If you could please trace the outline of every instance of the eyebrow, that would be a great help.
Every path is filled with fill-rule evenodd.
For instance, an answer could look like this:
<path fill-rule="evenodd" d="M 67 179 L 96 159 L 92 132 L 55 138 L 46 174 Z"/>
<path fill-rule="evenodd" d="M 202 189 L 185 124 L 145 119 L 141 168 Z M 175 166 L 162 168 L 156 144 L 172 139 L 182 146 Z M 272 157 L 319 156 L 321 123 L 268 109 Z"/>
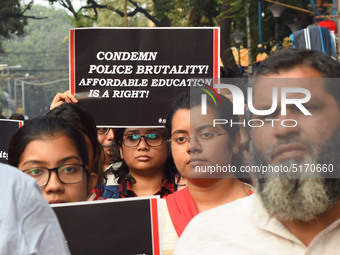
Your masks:
<path fill-rule="evenodd" d="M 68 156 L 70 157 L 66 157 L 62 159 L 58 160 L 58 164 L 62 164 L 65 163 L 70 160 L 75 159 L 82 162 L 82 161 L 79 156 Z"/>
<path fill-rule="evenodd" d="M 27 160 L 29 161 L 25 161 L 23 164 L 24 167 L 26 164 L 46 164 L 46 161 L 34 160 Z"/>
<path fill-rule="evenodd" d="M 188 131 L 187 130 L 177 129 L 179 130 L 175 130 L 171 135 L 171 136 L 177 134 L 182 134 L 183 133 L 188 134 Z"/>
<path fill-rule="evenodd" d="M 148 129 L 145 131 L 150 132 L 162 132 L 166 129 Z"/>
<path fill-rule="evenodd" d="M 130 130 L 125 130 L 124 134 L 125 133 L 136 132 L 140 131 L 137 129 L 132 129 Z"/>
<path fill-rule="evenodd" d="M 70 157 L 66 157 L 59 160 L 57 162 L 58 166 L 59 164 L 63 164 L 69 161 L 70 160 L 75 159 L 79 161 L 83 161 L 77 156 L 68 156 Z M 24 166 L 28 164 L 38 164 L 40 165 L 47 164 L 47 161 L 35 160 L 29 160 L 25 162 L 24 161 L 23 166 Z"/>
<path fill-rule="evenodd" d="M 212 128 L 216 129 L 216 127 L 211 126 L 213 125 L 207 124 L 205 125 L 199 126 L 199 127 L 195 129 L 198 131 L 200 131 L 207 128 Z"/>
<path fill-rule="evenodd" d="M 156 129 L 147 129 L 146 128 L 145 133 L 155 132 L 159 132 L 160 133 L 164 132 L 164 130 Z M 125 134 L 131 133 L 135 133 L 139 134 L 141 131 L 142 130 L 136 129 L 132 129 L 127 131 L 126 130 Z"/>

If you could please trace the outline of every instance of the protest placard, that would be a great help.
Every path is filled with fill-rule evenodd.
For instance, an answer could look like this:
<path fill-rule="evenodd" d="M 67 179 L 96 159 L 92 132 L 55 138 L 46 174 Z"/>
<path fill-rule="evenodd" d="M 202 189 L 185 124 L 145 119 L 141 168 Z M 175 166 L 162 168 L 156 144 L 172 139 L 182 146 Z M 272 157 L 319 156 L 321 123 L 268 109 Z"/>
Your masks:
<path fill-rule="evenodd" d="M 171 102 L 181 93 L 189 90 L 191 86 L 200 86 L 204 84 L 213 85 L 213 78 L 219 78 L 219 28 L 80 28 L 70 30 L 70 91 L 79 99 L 79 104 L 85 107 L 95 118 L 98 126 L 107 127 L 161 127 L 165 125 L 165 119 Z"/>
<path fill-rule="evenodd" d="M 62 228 L 72 254 L 90 255 L 97 254 L 105 255 L 106 254 L 152 254 L 157 255 L 161 253 L 160 240 L 160 234 L 158 218 L 159 213 L 158 209 L 159 197 L 155 196 L 152 197 L 112 199 L 98 201 L 69 203 L 52 205 Z"/>
<path fill-rule="evenodd" d="M 13 133 L 20 127 L 23 125 L 23 121 L 15 120 L 4 119 L 0 119 L 0 132 L 1 136 L 0 143 L 0 162 L 3 163 L 7 163 L 8 159 L 8 146 Z"/>

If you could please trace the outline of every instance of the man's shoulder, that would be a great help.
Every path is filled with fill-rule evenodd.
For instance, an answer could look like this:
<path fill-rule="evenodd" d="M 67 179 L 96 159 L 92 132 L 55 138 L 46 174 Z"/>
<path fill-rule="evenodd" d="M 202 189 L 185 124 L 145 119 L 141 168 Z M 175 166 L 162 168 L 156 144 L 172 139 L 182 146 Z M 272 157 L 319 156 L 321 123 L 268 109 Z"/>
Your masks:
<path fill-rule="evenodd" d="M 253 195 L 243 198 L 237 200 L 217 207 L 201 213 L 194 218 L 194 221 L 217 221 L 218 219 L 223 218 L 225 222 L 229 220 L 225 218 L 229 216 L 234 218 L 236 214 L 238 219 L 243 218 L 247 218 L 251 213 L 252 206 L 253 202 Z"/>
<path fill-rule="evenodd" d="M 13 175 L 11 174 L 16 175 L 17 175 L 18 169 L 12 166 L 8 165 L 9 164 L 0 163 L 0 176 Z"/>
<path fill-rule="evenodd" d="M 5 185 L 9 185 L 14 183 L 18 184 L 20 182 L 29 183 L 34 186 L 35 180 L 22 172 L 16 168 L 12 166 L 6 164 L 0 163 L 0 182 L 1 186 Z"/>
<path fill-rule="evenodd" d="M 236 224 L 240 227 L 240 223 L 246 226 L 250 224 L 251 218 L 251 213 L 253 201 L 254 196 L 250 196 L 245 198 L 239 199 L 235 201 L 209 210 L 201 213 L 194 217 L 192 221 L 188 225 L 185 231 L 195 233 L 199 233 L 202 231 L 206 233 L 208 231 L 213 233 L 217 233 L 231 227 Z"/>
<path fill-rule="evenodd" d="M 38 198 L 38 201 L 41 197 L 41 190 L 34 178 L 31 177 L 14 167 L 9 165 L 0 163 L 0 185 L 3 191 L 2 202 L 6 201 L 7 202 L 15 203 L 21 207 L 25 206 L 30 204 L 26 201 L 34 200 Z"/>
<path fill-rule="evenodd" d="M 233 202 L 220 206 L 199 214 L 189 223 L 181 237 L 178 245 L 175 254 L 194 254 L 194 251 L 203 254 L 215 254 L 219 254 L 223 251 L 222 247 L 229 243 L 234 242 L 235 236 L 241 236 L 247 233 L 254 232 L 254 227 L 251 221 L 251 217 L 254 198 L 254 195 L 237 200 Z"/>

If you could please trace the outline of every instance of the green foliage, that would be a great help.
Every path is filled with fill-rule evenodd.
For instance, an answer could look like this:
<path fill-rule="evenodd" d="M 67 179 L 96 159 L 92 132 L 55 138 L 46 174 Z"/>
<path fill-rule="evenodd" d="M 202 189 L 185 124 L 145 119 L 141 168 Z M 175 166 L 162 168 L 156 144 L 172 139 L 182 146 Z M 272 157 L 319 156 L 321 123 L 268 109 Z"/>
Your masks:
<path fill-rule="evenodd" d="M 73 18 L 72 21 L 72 26 L 75 27 L 90 27 L 94 26 L 95 22 L 95 19 L 89 18 L 85 16 L 81 15 L 80 14 L 78 19 Z M 79 13 L 81 13 L 80 11 Z"/>
<path fill-rule="evenodd" d="M 218 15 L 220 6 L 216 0 L 132 0 L 128 0 L 128 26 L 189 26 L 193 25 L 197 26 L 202 25 L 212 25 L 212 18 L 214 18 Z M 87 1 L 77 12 L 72 5 L 72 2 L 68 2 L 65 0 L 47 0 L 51 3 L 58 3 L 65 8 L 71 11 L 74 17 L 74 25 L 78 27 L 102 26 L 125 26 L 124 17 L 124 1 L 120 0 L 93 0 Z M 198 14 L 200 19 L 198 23 L 192 24 L 188 21 L 190 14 L 194 10 Z"/>
<path fill-rule="evenodd" d="M 188 26 L 188 15 L 190 11 L 190 0 L 184 0 L 182 1 L 174 0 L 171 7 L 173 9 L 170 11 L 166 12 L 166 14 L 170 21 L 171 26 L 176 26 L 180 27 L 184 26 Z"/>
<path fill-rule="evenodd" d="M 102 0 L 101 3 L 103 5 L 107 5 L 107 9 L 101 9 L 98 13 L 98 18 L 96 24 L 99 27 L 121 27 L 125 26 L 124 18 L 115 12 L 115 10 L 120 10 L 118 11 L 124 12 L 124 1 L 120 0 Z M 128 27 L 140 27 L 147 26 L 148 19 L 141 13 L 138 13 L 132 17 L 128 17 Z M 139 4 L 145 8 L 148 8 L 147 1 L 141 1 Z M 134 10 L 134 6 L 131 5 L 131 3 L 128 3 L 128 12 L 132 12 Z"/>
<path fill-rule="evenodd" d="M 23 37 L 24 38 L 16 37 L 7 41 L 4 44 L 6 51 L 1 61 L 9 65 L 15 65 L 22 64 L 22 69 L 31 70 L 30 74 L 41 73 L 41 70 L 63 70 L 63 72 L 67 72 L 68 55 L 68 43 L 67 39 L 70 26 L 70 18 L 64 10 L 54 10 L 54 9 L 41 6 L 34 6 L 29 12 L 30 15 L 38 17 L 47 17 L 46 19 L 36 20 L 29 20 L 27 27 L 25 29 L 27 36 Z"/>
<path fill-rule="evenodd" d="M 23 14 L 19 0 L 1 0 L 0 9 L 0 51 L 2 50 L 1 45 L 1 39 L 4 38 L 9 38 L 13 35 L 19 35 L 17 36 L 23 35 L 24 31 L 24 28 L 27 23 L 27 19 Z"/>
<path fill-rule="evenodd" d="M 163 20 L 167 18 L 168 18 L 168 16 L 175 8 L 175 1 L 167 0 L 153 0 L 154 6 L 153 11 L 158 20 Z"/>
<path fill-rule="evenodd" d="M 135 26 L 215 26 L 220 24 L 221 30 L 225 31 L 224 38 L 233 33 L 237 28 L 246 34 L 246 17 L 248 16 L 250 20 L 251 51 L 254 59 L 263 50 L 260 44 L 259 30 L 258 3 L 262 3 L 262 31 L 263 45 L 267 52 L 271 52 L 275 45 L 275 20 L 269 9 L 270 3 L 263 0 L 128 0 L 128 26 Z M 124 19 L 124 1 L 120 0 L 87 0 L 81 11 L 73 12 L 76 27 L 93 26 L 107 27 L 118 26 L 125 26 Z M 307 13 L 296 10 L 287 7 L 279 20 L 280 32 L 280 40 L 288 36 L 291 32 L 288 25 L 295 22 L 298 18 L 303 27 L 313 23 L 313 16 Z M 289 0 L 291 1 L 277 0 L 280 2 L 305 9 L 309 8 L 310 0 Z M 227 52 L 232 46 L 236 46 L 234 41 L 229 38 L 221 44 L 221 53 Z M 61 4 L 72 12 L 73 8 L 68 4 L 73 1 L 59 0 L 47 0 L 47 1 Z M 247 47 L 247 39 L 245 35 L 243 43 L 243 47 Z"/>
<path fill-rule="evenodd" d="M 213 18 L 216 18 L 220 10 L 220 4 L 215 0 L 176 0 L 172 1 L 164 0 L 154 0 L 154 8 L 153 10 L 155 15 L 158 20 L 164 20 L 165 18 L 169 19 L 169 26 L 213 26 L 212 21 Z M 190 19 L 190 15 L 194 12 L 196 16 L 195 23 Z"/>
<path fill-rule="evenodd" d="M 202 15 L 206 17 L 211 18 L 218 16 L 218 15 L 220 11 L 220 4 L 215 0 L 190 0 L 189 3 L 191 7 L 199 11 Z"/>
<path fill-rule="evenodd" d="M 48 17 L 45 19 L 29 19 L 25 31 L 26 36 L 22 37 L 15 36 L 10 40 L 4 41 L 4 46 L 5 52 L 2 56 L 1 62 L 10 66 L 21 65 L 21 69 L 12 69 L 9 76 L 1 78 L 2 90 L 7 90 L 9 80 L 12 92 L 11 99 L 14 99 L 14 78 L 23 77 L 29 74 L 29 78 L 23 78 L 17 81 L 17 98 L 21 99 L 21 80 L 26 81 L 25 90 L 25 113 L 31 118 L 41 114 L 47 111 L 52 100 L 56 93 L 65 91 L 68 87 L 68 40 L 69 30 L 72 26 L 70 16 L 63 10 L 58 10 L 41 6 L 33 6 L 32 10 L 27 13 L 27 15 L 38 17 Z M 42 86 L 37 86 L 29 85 L 28 83 L 38 84 L 55 81 L 56 80 L 64 79 L 64 81 Z M 17 106 L 21 107 L 21 102 L 17 101 Z"/>
<path fill-rule="evenodd" d="M 171 26 L 213 26 L 212 19 L 217 17 L 219 13 L 220 9 L 220 4 L 215 0 L 184 0 L 180 1 L 172 1 L 173 5 L 172 11 L 167 14 L 171 21 Z M 196 12 L 197 18 L 196 22 L 188 21 L 192 12 Z"/>

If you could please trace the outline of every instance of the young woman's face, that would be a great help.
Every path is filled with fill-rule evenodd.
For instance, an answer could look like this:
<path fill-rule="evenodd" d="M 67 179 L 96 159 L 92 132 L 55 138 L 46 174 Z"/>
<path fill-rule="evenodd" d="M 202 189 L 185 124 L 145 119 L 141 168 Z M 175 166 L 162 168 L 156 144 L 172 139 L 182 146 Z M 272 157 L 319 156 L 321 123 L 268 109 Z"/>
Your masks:
<path fill-rule="evenodd" d="M 214 128 L 213 120 L 217 118 L 215 110 L 210 107 L 207 108 L 207 115 L 201 115 L 201 108 L 198 106 L 190 109 L 181 109 L 174 113 L 172 120 L 171 139 L 171 149 L 175 164 L 178 170 L 184 177 L 188 178 L 192 177 L 209 178 L 214 177 L 205 172 L 203 177 L 199 172 L 194 172 L 201 167 L 206 167 L 218 165 L 222 167 L 231 164 L 232 154 L 232 145 L 233 145 L 227 132 L 221 125 L 216 125 Z M 190 138 L 190 142 L 188 142 L 187 138 Z"/>
<path fill-rule="evenodd" d="M 190 171 L 190 142 L 185 142 L 182 144 L 178 144 L 173 140 L 178 139 L 180 141 L 184 139 L 184 137 L 190 137 L 190 109 L 181 109 L 176 111 L 172 118 L 171 139 L 171 148 L 172 154 L 176 167 L 182 176 L 189 177 Z"/>
<path fill-rule="evenodd" d="M 57 168 L 64 165 L 74 165 L 76 166 L 83 163 L 73 142 L 66 136 L 60 135 L 56 137 L 42 137 L 42 139 L 30 141 L 26 147 L 22 154 L 18 167 L 21 170 L 32 169 L 24 172 L 28 174 L 28 173 L 36 179 L 38 183 L 42 171 L 36 168 L 41 167 L 50 169 L 53 168 Z M 85 172 L 82 178 L 78 178 L 76 183 L 69 183 L 65 184 L 61 182 L 57 175 L 56 171 L 50 171 L 50 177 L 46 185 L 41 186 L 44 198 L 50 203 L 59 203 L 83 201 L 87 200 L 87 198 L 95 184 L 97 180 L 97 176 L 92 172 L 89 178 Z M 70 166 L 59 172 L 59 177 L 65 182 L 75 182 L 69 177 L 76 168 Z M 81 167 L 77 170 L 83 172 Z"/>
<path fill-rule="evenodd" d="M 123 139 L 123 143 L 120 149 L 121 156 L 127 165 L 131 172 L 136 172 L 143 171 L 145 172 L 164 171 L 164 167 L 168 156 L 167 142 L 165 140 L 162 129 L 136 128 L 127 128 L 124 132 Z"/>

